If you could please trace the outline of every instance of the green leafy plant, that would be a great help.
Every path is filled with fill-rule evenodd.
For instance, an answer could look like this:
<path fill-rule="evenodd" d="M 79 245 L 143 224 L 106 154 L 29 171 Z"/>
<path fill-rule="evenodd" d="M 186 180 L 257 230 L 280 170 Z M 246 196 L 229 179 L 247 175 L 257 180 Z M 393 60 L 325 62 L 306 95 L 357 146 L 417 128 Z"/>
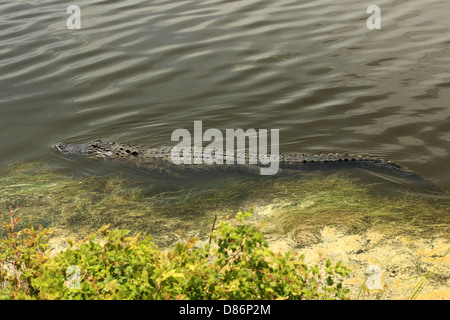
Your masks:
<path fill-rule="evenodd" d="M 33 284 L 33 280 L 41 276 L 41 266 L 49 259 L 48 248 L 48 238 L 52 231 L 40 228 L 36 230 L 30 227 L 17 232 L 15 228 L 20 219 L 14 216 L 20 208 L 17 205 L 16 208 L 9 207 L 10 219 L 9 223 L 3 223 L 3 226 L 6 230 L 6 238 L 0 241 L 0 298 L 24 299 L 35 297 L 38 291 Z"/>
<path fill-rule="evenodd" d="M 351 271 L 340 262 L 335 264 L 325 259 L 318 265 L 308 266 L 301 255 L 288 251 L 283 254 L 277 254 L 270 250 L 267 242 L 257 228 L 244 222 L 253 212 L 239 212 L 234 220 L 221 223 L 206 245 L 200 246 L 197 239 L 193 238 L 185 243 L 178 243 L 172 250 L 160 250 L 154 243 L 151 236 L 130 236 L 130 231 L 117 229 L 110 230 L 109 226 L 102 227 L 98 232 L 78 241 L 68 240 L 70 248 L 50 258 L 47 239 L 49 231 L 25 229 L 18 233 L 13 230 L 18 220 L 12 217 L 18 209 L 11 209 L 11 223 L 3 225 L 9 230 L 8 238 L 0 242 L 2 252 L 0 263 L 3 268 L 9 265 L 14 272 L 2 271 L 0 280 L 2 284 L 1 293 L 3 298 L 22 299 L 162 299 L 345 299 L 350 290 L 342 287 L 342 281 Z M 77 281 L 73 283 L 74 275 Z"/>

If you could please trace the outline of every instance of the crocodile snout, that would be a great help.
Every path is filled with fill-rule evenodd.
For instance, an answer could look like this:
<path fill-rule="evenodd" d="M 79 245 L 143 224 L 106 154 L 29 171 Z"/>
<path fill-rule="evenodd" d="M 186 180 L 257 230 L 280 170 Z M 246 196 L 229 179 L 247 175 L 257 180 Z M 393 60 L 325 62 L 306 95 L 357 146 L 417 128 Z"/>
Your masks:
<path fill-rule="evenodd" d="M 66 147 L 64 143 L 60 142 L 59 142 L 57 143 L 56 143 L 52 145 L 51 146 L 52 149 L 59 152 L 65 152 L 65 147 Z"/>

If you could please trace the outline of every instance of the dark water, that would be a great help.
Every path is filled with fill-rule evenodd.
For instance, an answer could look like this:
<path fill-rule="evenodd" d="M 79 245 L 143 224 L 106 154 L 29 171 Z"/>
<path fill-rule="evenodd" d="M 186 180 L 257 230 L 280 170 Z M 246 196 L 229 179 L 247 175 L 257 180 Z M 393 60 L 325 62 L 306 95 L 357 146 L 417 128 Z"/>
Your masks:
<path fill-rule="evenodd" d="M 154 1 L 144 0 L 122 1 L 74 1 L 81 9 L 81 30 L 69 30 L 66 26 L 68 1 L 6 1 L 0 2 L 0 162 L 51 160 L 60 166 L 75 167 L 85 175 L 98 173 L 99 163 L 68 161 L 55 155 L 48 146 L 58 141 L 83 142 L 98 138 L 149 146 L 169 144 L 172 131 L 178 128 L 192 129 L 194 120 L 202 120 L 204 128 L 280 129 L 280 151 L 361 153 L 384 158 L 403 164 L 444 190 L 449 189 L 450 95 L 450 2 L 446 0 L 376 1 L 381 8 L 382 30 L 370 30 L 366 27 L 367 5 L 355 0 L 207 1 Z M 389 177 L 377 176 L 381 180 L 389 181 Z"/>

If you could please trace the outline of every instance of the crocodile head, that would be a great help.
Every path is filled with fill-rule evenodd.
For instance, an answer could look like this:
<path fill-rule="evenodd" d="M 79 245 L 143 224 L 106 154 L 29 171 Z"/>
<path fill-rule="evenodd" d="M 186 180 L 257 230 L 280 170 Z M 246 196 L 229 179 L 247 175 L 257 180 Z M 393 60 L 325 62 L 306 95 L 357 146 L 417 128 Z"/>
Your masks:
<path fill-rule="evenodd" d="M 94 158 L 105 158 L 110 157 L 113 153 L 112 148 L 111 148 L 114 143 L 108 141 L 100 140 L 96 140 L 90 143 L 80 144 L 67 144 L 59 142 L 51 146 L 51 148 L 61 153 L 68 154 L 75 154 L 82 155 Z"/>

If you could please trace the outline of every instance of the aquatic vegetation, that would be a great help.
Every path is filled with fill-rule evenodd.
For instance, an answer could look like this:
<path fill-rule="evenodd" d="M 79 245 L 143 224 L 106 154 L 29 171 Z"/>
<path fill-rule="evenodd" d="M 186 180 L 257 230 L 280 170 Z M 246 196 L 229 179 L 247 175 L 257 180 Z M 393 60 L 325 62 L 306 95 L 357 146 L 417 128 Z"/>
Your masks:
<path fill-rule="evenodd" d="M 108 223 L 113 228 L 121 228 L 152 235 L 159 239 L 157 244 L 165 245 L 194 236 L 207 237 L 214 215 L 223 216 L 255 206 L 255 213 L 252 219 L 284 234 L 298 235 L 297 240 L 311 242 L 318 230 L 326 226 L 338 226 L 351 230 L 365 230 L 371 227 L 378 228 L 384 232 L 391 230 L 396 233 L 400 230 L 426 234 L 447 233 L 449 222 L 448 207 L 445 200 L 410 195 L 384 196 L 371 193 L 367 186 L 363 186 L 341 174 L 284 175 L 276 178 L 248 177 L 221 179 L 219 184 L 213 186 L 154 191 L 151 186 L 135 183 L 122 176 L 105 176 L 74 178 L 40 163 L 11 165 L 0 171 L 0 202 L 4 210 L 16 203 L 22 207 L 22 221 L 24 226 L 51 228 L 61 228 L 83 236 L 95 231 Z M 0 212 L 0 219 L 5 221 L 8 217 L 5 210 Z M 270 215 L 263 214 L 270 207 Z"/>

